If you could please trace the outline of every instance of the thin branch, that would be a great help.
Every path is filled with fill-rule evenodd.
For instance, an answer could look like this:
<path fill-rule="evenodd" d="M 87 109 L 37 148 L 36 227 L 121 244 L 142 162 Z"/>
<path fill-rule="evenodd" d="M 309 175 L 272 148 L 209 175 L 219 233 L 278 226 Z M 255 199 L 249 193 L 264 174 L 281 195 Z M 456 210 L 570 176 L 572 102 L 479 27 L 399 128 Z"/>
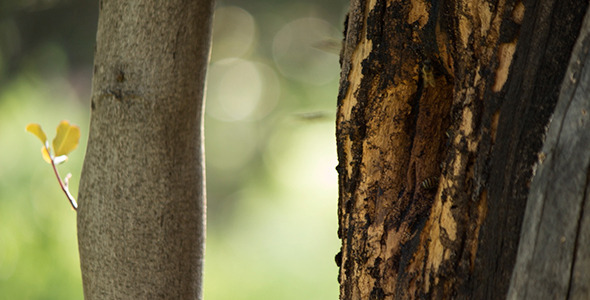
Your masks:
<path fill-rule="evenodd" d="M 76 201 L 69 191 L 67 180 L 68 179 L 67 177 L 65 185 L 61 178 L 54 162 L 54 158 L 52 156 L 51 158 L 51 164 L 60 186 L 67 197 L 73 209 L 73 210 L 77 210 L 77 203 Z"/>

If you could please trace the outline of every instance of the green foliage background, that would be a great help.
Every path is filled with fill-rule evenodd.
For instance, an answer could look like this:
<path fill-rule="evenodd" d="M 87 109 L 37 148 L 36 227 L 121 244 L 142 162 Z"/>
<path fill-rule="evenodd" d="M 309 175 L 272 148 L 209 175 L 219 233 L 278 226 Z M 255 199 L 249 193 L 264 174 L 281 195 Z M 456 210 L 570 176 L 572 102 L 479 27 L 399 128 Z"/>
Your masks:
<path fill-rule="evenodd" d="M 326 40 L 341 39 L 343 17 L 347 7 L 346 0 L 306 1 L 236 1 L 217 1 L 213 49 L 208 82 L 206 134 L 208 201 L 208 233 L 205 278 L 205 295 L 207 299 L 336 299 L 338 294 L 337 269 L 333 257 L 338 251 L 336 210 L 337 190 L 334 120 L 339 72 L 337 55 L 321 45 Z M 88 130 L 91 75 L 98 5 L 95 1 L 33 0 L 25 1 L 5 0 L 0 3 L 0 182 L 0 299 L 82 299 L 82 293 L 77 248 L 75 215 L 58 186 L 51 169 L 41 158 L 39 140 L 24 131 L 26 123 L 39 122 L 51 139 L 60 120 L 65 119 L 81 126 L 82 136 L 80 146 L 60 168 L 62 175 L 72 172 L 71 192 L 77 193 Z"/>

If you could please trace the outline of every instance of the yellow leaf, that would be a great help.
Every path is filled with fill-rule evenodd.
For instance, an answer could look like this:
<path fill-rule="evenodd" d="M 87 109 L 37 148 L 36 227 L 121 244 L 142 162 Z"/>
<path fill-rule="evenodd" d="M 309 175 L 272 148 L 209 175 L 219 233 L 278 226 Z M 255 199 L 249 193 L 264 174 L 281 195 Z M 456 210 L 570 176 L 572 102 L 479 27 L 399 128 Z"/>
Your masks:
<path fill-rule="evenodd" d="M 69 122 L 64 120 L 65 121 L 61 121 L 57 128 L 57 132 L 56 136 L 53 141 L 53 146 L 54 154 L 56 157 L 64 155 L 67 155 L 75 149 L 78 145 L 79 140 L 80 136 L 80 130 L 78 126 L 74 125 L 70 125 Z"/>
<path fill-rule="evenodd" d="M 42 155 L 43 158 L 46 162 L 51 164 L 51 160 L 50 155 L 46 147 L 44 145 L 41 149 Z"/>
<path fill-rule="evenodd" d="M 39 124 L 33 123 L 31 123 L 26 126 L 25 130 L 33 134 L 39 138 L 43 144 L 44 145 L 46 144 L 47 140 L 46 134 L 44 132 Z"/>

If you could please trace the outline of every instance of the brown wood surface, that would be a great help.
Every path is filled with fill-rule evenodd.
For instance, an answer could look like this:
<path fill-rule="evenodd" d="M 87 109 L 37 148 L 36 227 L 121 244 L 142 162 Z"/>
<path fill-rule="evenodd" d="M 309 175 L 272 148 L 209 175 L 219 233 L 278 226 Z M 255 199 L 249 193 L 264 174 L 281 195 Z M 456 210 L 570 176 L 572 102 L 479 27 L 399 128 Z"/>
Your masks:
<path fill-rule="evenodd" d="M 341 299 L 412 299 L 419 298 L 500 299 L 506 296 L 514 264 L 532 171 L 542 144 L 546 127 L 557 101 L 559 90 L 588 2 L 547 0 L 537 1 L 407 1 L 353 0 L 348 18 L 341 61 L 342 69 L 338 102 L 337 131 L 340 191 L 339 206 L 339 236 L 342 240 L 341 252 L 337 257 L 340 268 Z"/>

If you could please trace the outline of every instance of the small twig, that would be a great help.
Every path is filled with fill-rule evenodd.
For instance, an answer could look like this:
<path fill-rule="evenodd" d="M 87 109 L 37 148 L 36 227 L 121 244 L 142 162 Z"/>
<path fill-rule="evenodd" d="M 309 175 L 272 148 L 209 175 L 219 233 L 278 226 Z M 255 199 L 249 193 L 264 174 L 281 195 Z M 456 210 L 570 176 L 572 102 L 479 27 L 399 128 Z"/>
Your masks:
<path fill-rule="evenodd" d="M 72 175 L 73 174 L 69 173 L 64 177 L 64 183 L 65 187 L 69 189 L 69 180 L 71 179 Z"/>
<path fill-rule="evenodd" d="M 65 180 L 65 184 L 61 178 L 54 162 L 54 158 L 52 156 L 51 158 L 51 164 L 53 168 L 55 174 L 58 180 L 59 184 L 63 191 L 66 195 L 73 209 L 73 210 L 77 210 L 77 203 L 76 201 L 69 191 L 68 187 L 68 183 L 69 179 L 71 176 L 71 174 L 67 174 L 70 176 L 66 176 Z"/>

